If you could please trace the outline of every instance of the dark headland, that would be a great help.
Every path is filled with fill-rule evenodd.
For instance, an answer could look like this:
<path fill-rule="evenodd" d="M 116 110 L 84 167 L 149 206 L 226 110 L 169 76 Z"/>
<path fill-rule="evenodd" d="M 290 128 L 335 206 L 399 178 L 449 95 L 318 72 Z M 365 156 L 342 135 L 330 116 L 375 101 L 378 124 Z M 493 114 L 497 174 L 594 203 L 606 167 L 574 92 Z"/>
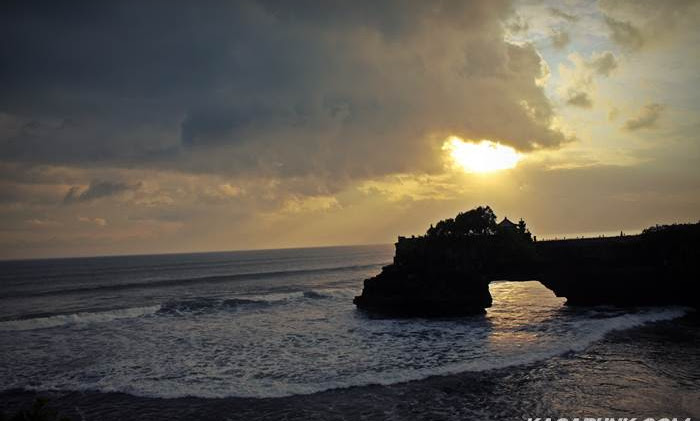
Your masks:
<path fill-rule="evenodd" d="M 384 267 L 377 276 L 365 280 L 362 294 L 353 299 L 358 308 L 375 312 L 404 316 L 450 316 L 482 313 L 493 304 L 488 285 L 492 280 L 538 280 L 558 296 L 567 298 L 567 305 L 616 305 L 620 306 L 679 305 L 698 307 L 697 287 L 700 282 L 700 223 L 657 226 L 646 229 L 639 235 L 547 241 L 535 241 L 523 220 L 516 224 L 506 219 L 499 223 L 490 207 L 486 206 L 458 214 L 455 218 L 446 219 L 429 228 L 425 235 L 408 238 L 399 236 L 393 263 Z"/>

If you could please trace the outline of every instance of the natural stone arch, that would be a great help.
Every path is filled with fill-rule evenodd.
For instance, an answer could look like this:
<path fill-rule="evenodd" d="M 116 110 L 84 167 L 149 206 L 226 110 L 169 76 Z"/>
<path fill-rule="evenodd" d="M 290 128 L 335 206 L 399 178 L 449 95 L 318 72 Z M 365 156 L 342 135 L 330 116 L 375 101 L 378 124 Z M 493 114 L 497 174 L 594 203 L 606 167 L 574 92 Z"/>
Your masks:
<path fill-rule="evenodd" d="M 438 226 L 450 235 L 423 236 L 407 238 L 399 237 L 393 263 L 383 268 L 380 274 L 364 281 L 363 293 L 354 300 L 358 308 L 398 315 L 443 316 L 482 313 L 493 304 L 488 285 L 492 280 L 537 280 L 560 297 L 566 297 L 568 305 L 657 305 L 678 304 L 698 307 L 697 294 L 692 294 L 700 277 L 700 223 L 654 228 L 640 235 L 536 242 L 520 234 L 496 230 L 478 235 L 454 235 L 451 225 L 443 226 Z"/>

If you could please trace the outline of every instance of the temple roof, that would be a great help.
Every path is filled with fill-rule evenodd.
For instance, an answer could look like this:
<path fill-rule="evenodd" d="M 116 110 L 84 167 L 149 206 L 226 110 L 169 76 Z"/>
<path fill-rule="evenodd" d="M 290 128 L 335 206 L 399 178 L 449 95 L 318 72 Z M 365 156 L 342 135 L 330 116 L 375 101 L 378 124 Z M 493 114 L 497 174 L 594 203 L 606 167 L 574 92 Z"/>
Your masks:
<path fill-rule="evenodd" d="M 499 227 L 510 228 L 516 228 L 517 226 L 516 224 L 511 221 L 506 217 L 504 217 L 504 218 L 498 225 Z"/>

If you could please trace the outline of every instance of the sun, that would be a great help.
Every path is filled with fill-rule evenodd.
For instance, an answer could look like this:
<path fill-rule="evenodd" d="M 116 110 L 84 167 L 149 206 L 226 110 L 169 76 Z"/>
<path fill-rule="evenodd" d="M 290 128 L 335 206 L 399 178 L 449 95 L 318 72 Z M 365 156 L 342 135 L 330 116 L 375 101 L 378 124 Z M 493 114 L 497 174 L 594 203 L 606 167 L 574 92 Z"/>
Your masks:
<path fill-rule="evenodd" d="M 442 149 L 448 152 L 453 164 L 457 167 L 467 172 L 476 173 L 487 173 L 514 168 L 521 159 L 521 155 L 513 148 L 499 143 L 488 140 L 482 140 L 477 143 L 467 142 L 456 136 L 451 136 L 444 143 Z"/>

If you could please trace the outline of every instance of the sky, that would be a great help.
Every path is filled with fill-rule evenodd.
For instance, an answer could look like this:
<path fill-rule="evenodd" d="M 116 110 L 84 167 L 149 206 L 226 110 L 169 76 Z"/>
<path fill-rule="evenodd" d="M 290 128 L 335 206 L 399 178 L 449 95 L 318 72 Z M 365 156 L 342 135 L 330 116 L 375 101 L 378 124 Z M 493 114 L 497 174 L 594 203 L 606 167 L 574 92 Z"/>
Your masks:
<path fill-rule="evenodd" d="M 304 0 L 52 2 L 9 0 L 0 4 L 0 259 L 392 243 L 398 235 L 424 234 L 429 224 L 480 205 L 490 205 L 499 217 L 522 218 L 539 238 L 633 232 L 658 223 L 697 222 L 700 215 L 700 1 L 524 1 L 486 0 L 464 1 L 308 1 Z"/>

